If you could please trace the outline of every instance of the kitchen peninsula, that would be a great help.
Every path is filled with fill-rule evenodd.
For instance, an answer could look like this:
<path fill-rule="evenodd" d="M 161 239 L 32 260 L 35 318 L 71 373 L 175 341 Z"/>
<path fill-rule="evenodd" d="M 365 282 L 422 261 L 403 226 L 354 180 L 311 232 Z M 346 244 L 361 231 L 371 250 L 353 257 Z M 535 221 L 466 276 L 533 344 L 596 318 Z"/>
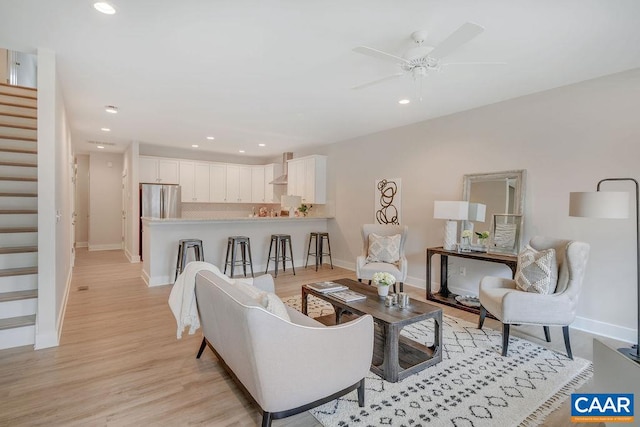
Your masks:
<path fill-rule="evenodd" d="M 271 234 L 291 234 L 295 267 L 303 267 L 310 232 L 326 232 L 329 216 L 311 216 L 309 217 L 249 217 L 218 219 L 174 218 L 170 219 L 142 218 L 143 235 L 142 248 L 143 267 L 142 276 L 148 286 L 156 286 L 174 283 L 177 253 L 179 240 L 194 238 L 202 240 L 205 260 L 217 266 L 223 270 L 228 236 L 243 235 L 250 238 L 254 271 L 256 275 L 264 272 L 266 267 Z M 273 262 L 269 267 L 273 270 Z"/>

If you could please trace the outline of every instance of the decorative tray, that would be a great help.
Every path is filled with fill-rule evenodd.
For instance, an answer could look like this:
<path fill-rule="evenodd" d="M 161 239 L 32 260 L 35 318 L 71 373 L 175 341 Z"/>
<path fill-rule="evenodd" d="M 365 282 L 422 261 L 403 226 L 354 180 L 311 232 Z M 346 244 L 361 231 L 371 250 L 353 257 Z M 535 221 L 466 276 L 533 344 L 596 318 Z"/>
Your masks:
<path fill-rule="evenodd" d="M 480 307 L 480 302 L 478 297 L 473 295 L 460 295 L 455 297 L 456 301 L 463 305 L 470 307 Z"/>

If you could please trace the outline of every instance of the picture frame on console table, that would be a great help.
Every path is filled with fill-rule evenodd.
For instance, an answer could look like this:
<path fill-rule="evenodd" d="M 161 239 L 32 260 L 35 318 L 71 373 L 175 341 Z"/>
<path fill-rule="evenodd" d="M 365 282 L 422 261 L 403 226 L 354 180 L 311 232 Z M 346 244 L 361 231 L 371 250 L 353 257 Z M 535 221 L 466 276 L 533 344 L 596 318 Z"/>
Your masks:
<path fill-rule="evenodd" d="M 505 254 L 516 255 L 520 252 L 522 231 L 523 225 L 523 216 L 519 214 L 494 214 L 492 220 L 491 227 L 490 240 L 488 249 L 488 253 Z"/>

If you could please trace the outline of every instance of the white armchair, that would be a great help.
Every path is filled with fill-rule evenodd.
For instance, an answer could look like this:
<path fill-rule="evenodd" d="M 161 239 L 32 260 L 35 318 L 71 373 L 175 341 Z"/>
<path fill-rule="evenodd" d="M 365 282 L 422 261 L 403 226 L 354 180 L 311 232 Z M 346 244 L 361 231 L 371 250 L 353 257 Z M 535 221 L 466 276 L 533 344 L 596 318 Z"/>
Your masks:
<path fill-rule="evenodd" d="M 487 311 L 503 323 L 503 338 L 502 355 L 507 356 L 510 325 L 517 324 L 539 325 L 543 326 L 546 341 L 550 342 L 549 326 L 562 326 L 565 345 L 568 357 L 572 359 L 572 354 L 569 335 L 569 326 L 574 320 L 576 316 L 576 310 L 589 253 L 589 244 L 580 242 L 541 237 L 536 237 L 530 240 L 530 246 L 538 251 L 555 248 L 558 270 L 557 281 L 554 293 L 544 294 L 523 291 L 517 288 L 514 280 L 496 277 L 484 277 L 480 283 L 479 292 L 479 298 L 481 306 L 478 328 L 482 328 Z"/>
<path fill-rule="evenodd" d="M 406 280 L 408 264 L 405 255 L 404 248 L 408 232 L 408 226 L 381 224 L 364 224 L 361 229 L 363 245 L 362 254 L 356 258 L 356 273 L 358 281 L 367 280 L 371 282 L 373 275 L 377 272 L 387 272 L 393 275 L 399 285 L 400 292 L 403 292 L 403 284 Z M 369 252 L 369 237 L 371 233 L 381 236 L 387 237 L 397 235 L 401 236 L 399 248 L 399 259 L 396 264 L 384 262 L 374 262 L 368 260 Z M 396 292 L 396 287 L 394 284 L 394 292 Z"/>

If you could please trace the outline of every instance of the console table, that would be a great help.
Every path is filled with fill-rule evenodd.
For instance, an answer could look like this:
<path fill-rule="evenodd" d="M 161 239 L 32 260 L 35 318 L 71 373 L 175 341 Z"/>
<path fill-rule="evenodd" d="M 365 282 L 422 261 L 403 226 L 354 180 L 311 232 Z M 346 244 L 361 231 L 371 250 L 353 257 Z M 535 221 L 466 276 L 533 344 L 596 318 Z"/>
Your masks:
<path fill-rule="evenodd" d="M 480 309 L 460 304 L 455 298 L 457 295 L 451 293 L 448 288 L 448 257 L 450 256 L 503 264 L 509 267 L 512 272 L 512 277 L 515 277 L 517 265 L 517 257 L 513 255 L 499 254 L 493 254 L 482 252 L 461 252 L 446 250 L 442 247 L 435 247 L 426 249 L 426 299 L 435 301 L 446 305 L 455 307 L 469 312 L 478 313 Z M 434 294 L 431 289 L 431 283 L 432 257 L 437 254 L 440 255 L 440 292 Z"/>

